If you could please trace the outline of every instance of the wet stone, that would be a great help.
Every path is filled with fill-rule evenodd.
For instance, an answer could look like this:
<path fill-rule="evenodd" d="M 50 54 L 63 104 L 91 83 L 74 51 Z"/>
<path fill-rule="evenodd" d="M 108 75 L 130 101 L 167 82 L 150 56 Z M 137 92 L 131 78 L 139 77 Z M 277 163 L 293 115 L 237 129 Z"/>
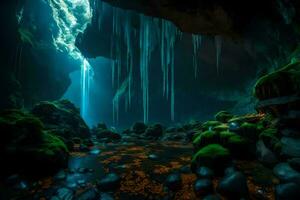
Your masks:
<path fill-rule="evenodd" d="M 292 168 L 288 163 L 279 163 L 274 167 L 273 171 L 276 177 L 277 176 L 282 182 L 286 183 L 289 182 L 293 182 L 299 184 L 300 184 L 300 173 Z"/>
<path fill-rule="evenodd" d="M 195 193 L 199 196 L 202 196 L 207 195 L 213 192 L 213 184 L 211 180 L 207 179 L 200 179 L 196 181 L 194 185 L 194 189 Z"/>
<path fill-rule="evenodd" d="M 213 169 L 212 171 L 210 168 L 203 166 L 201 167 L 199 167 L 196 171 L 196 173 L 197 177 L 202 178 L 211 179 L 214 175 Z"/>
<path fill-rule="evenodd" d="M 245 176 L 240 172 L 235 172 L 231 174 L 224 177 L 224 178 L 220 180 L 219 184 L 217 187 L 217 191 L 229 199 L 239 199 L 247 196 L 248 195 L 248 191 L 247 180 Z"/>
<path fill-rule="evenodd" d="M 112 191 L 119 188 L 121 179 L 118 175 L 114 173 L 109 173 L 111 174 L 107 174 L 103 179 L 99 180 L 97 185 L 98 185 L 99 190 L 104 191 Z"/>
<path fill-rule="evenodd" d="M 181 189 L 182 185 L 182 181 L 181 176 L 179 173 L 173 173 L 175 174 L 170 174 L 167 178 L 165 182 L 166 187 L 170 190 L 175 191 Z"/>
<path fill-rule="evenodd" d="M 276 186 L 275 191 L 276 199 L 279 200 L 299 200 L 300 194 L 300 186 L 299 184 L 291 183 L 287 183 L 285 184 L 280 184 Z"/>
<path fill-rule="evenodd" d="M 100 199 L 98 200 L 114 200 L 114 198 L 111 194 L 107 193 L 101 193 L 100 195 Z"/>
<path fill-rule="evenodd" d="M 68 200 L 72 200 L 74 197 L 74 191 L 68 188 L 61 188 L 57 190 L 55 197 L 57 197 L 59 199 Z"/>
<path fill-rule="evenodd" d="M 99 195 L 96 189 L 92 188 L 90 189 L 89 189 L 84 192 L 77 197 L 76 200 L 94 200 L 99 198 Z"/>

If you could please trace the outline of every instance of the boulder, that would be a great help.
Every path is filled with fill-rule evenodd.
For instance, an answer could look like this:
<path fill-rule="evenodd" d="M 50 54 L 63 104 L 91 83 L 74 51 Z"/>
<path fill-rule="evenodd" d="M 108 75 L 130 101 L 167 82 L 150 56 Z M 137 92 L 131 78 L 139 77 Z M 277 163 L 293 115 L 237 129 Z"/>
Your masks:
<path fill-rule="evenodd" d="M 146 123 L 141 122 L 138 122 L 134 123 L 134 124 L 131 129 L 133 130 L 131 131 L 137 134 L 141 134 L 144 133 L 147 128 L 148 127 L 144 124 Z"/>
<path fill-rule="evenodd" d="M 5 173 L 8 173 L 17 171 L 23 173 L 33 173 L 36 175 L 50 174 L 55 172 L 62 167 L 66 167 L 68 160 L 68 149 L 62 140 L 49 131 L 45 131 L 43 123 L 37 118 L 29 114 L 19 110 L 8 110 L 0 113 L 0 131 L 3 135 L 0 144 L 0 161 L 5 170 Z"/>
<path fill-rule="evenodd" d="M 283 137 L 282 137 L 280 141 L 281 141 L 281 154 L 286 157 L 292 158 L 293 157 L 300 157 L 300 140 L 299 138 Z"/>
<path fill-rule="evenodd" d="M 97 139 L 102 140 L 102 141 L 105 140 L 107 142 L 117 141 L 121 139 L 121 136 L 117 133 L 116 133 L 111 130 L 105 129 L 107 130 L 99 129 L 96 131 L 96 135 Z"/>
<path fill-rule="evenodd" d="M 86 138 L 90 136 L 88 127 L 82 118 L 81 118 L 79 110 L 68 100 L 57 100 L 59 101 L 49 102 L 47 101 L 41 102 L 35 105 L 32 110 L 32 114 L 38 117 L 44 124 L 46 129 L 51 131 L 57 135 L 66 139 L 70 139 L 74 137 Z"/>
<path fill-rule="evenodd" d="M 163 132 L 163 128 L 161 124 L 155 124 L 150 126 L 146 129 L 146 130 L 144 134 L 146 137 L 153 138 L 158 138 L 162 136 Z"/>
<path fill-rule="evenodd" d="M 280 184 L 275 187 L 275 192 L 276 200 L 298 200 L 300 196 L 300 186 L 299 184 L 291 183 L 288 183 L 284 184 Z"/>
<path fill-rule="evenodd" d="M 288 163 L 278 163 L 273 169 L 274 174 L 284 183 L 291 182 L 293 182 L 297 184 L 300 184 L 300 173 L 292 168 Z"/>
<path fill-rule="evenodd" d="M 203 196 L 214 192 L 212 191 L 214 190 L 212 181 L 209 179 L 198 179 L 200 180 L 196 180 L 196 182 L 194 184 L 194 190 L 197 196 Z"/>
<path fill-rule="evenodd" d="M 217 191 L 221 194 L 228 198 L 233 200 L 236 199 L 246 198 L 248 195 L 248 191 L 247 180 L 245 176 L 240 172 L 236 172 L 226 176 L 222 179 L 220 181 L 217 187 Z"/>
<path fill-rule="evenodd" d="M 231 160 L 231 155 L 228 149 L 218 144 L 210 144 L 202 148 L 193 155 L 192 159 L 192 163 L 191 167 L 193 171 L 194 171 L 201 166 L 204 166 L 212 169 L 217 173 L 223 172 L 224 168 L 230 164 Z"/>
<path fill-rule="evenodd" d="M 170 190 L 172 191 L 176 191 L 180 189 L 181 189 L 182 185 L 182 179 L 180 174 L 178 173 L 172 173 L 174 174 L 170 174 L 167 178 L 165 182 L 166 187 Z"/>

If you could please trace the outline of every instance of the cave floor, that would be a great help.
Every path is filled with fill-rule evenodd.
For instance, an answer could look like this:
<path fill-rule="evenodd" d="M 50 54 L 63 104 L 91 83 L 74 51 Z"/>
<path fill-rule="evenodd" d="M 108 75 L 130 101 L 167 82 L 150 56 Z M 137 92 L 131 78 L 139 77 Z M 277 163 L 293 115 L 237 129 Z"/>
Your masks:
<path fill-rule="evenodd" d="M 10 199 L 35 199 L 44 200 L 49 199 L 53 200 L 62 199 L 87 199 L 88 195 L 93 195 L 93 189 L 97 187 L 97 183 L 106 173 L 115 173 L 119 175 L 121 179 L 121 184 L 118 190 L 111 193 L 104 193 L 109 197 L 100 199 L 107 200 L 111 197 L 115 199 L 128 199 L 132 200 L 153 199 L 198 199 L 193 190 L 193 184 L 197 177 L 190 171 L 189 166 L 193 149 L 191 144 L 176 142 L 159 142 L 139 141 L 137 142 L 126 142 L 118 144 L 109 143 L 104 145 L 100 143 L 89 152 L 71 152 L 68 169 L 60 171 L 56 176 L 44 178 L 29 184 L 21 190 L 16 191 Z M 236 164 L 247 175 L 250 194 L 250 199 L 259 199 L 259 195 L 264 199 L 274 199 L 274 195 L 273 186 L 276 181 L 269 172 L 264 169 L 257 162 L 241 161 Z M 183 185 L 181 189 L 175 192 L 170 192 L 164 187 L 164 183 L 169 174 L 179 172 L 181 175 Z M 214 185 L 217 185 L 218 179 L 214 179 Z M 58 194 L 59 189 L 62 193 Z"/>

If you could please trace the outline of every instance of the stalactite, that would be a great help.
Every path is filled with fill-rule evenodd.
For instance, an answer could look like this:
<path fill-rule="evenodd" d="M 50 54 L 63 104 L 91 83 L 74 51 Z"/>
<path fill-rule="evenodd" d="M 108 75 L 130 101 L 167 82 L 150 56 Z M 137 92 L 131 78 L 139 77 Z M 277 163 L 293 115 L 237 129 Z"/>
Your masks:
<path fill-rule="evenodd" d="M 163 76 L 163 94 L 167 99 L 170 95 L 171 115 L 171 119 L 174 120 L 175 101 L 174 74 L 174 52 L 176 37 L 180 32 L 177 29 L 171 22 L 164 20 L 162 20 L 161 29 L 161 64 Z M 169 79 L 170 75 L 171 77 L 171 85 L 169 85 L 170 80 Z"/>
<path fill-rule="evenodd" d="M 216 54 L 216 62 L 217 74 L 219 74 L 220 70 L 221 55 L 222 51 L 222 40 L 221 36 L 215 36 L 215 40 Z"/>
<path fill-rule="evenodd" d="M 101 31 L 102 22 L 103 18 L 104 6 L 102 0 L 95 1 L 97 2 L 97 6 L 98 20 L 97 18 L 98 22 L 98 30 Z"/>
<path fill-rule="evenodd" d="M 192 38 L 193 50 L 193 60 L 194 74 L 195 78 L 197 78 L 199 63 L 199 50 L 201 46 L 202 42 L 202 36 L 200 35 L 196 35 L 192 34 Z"/>

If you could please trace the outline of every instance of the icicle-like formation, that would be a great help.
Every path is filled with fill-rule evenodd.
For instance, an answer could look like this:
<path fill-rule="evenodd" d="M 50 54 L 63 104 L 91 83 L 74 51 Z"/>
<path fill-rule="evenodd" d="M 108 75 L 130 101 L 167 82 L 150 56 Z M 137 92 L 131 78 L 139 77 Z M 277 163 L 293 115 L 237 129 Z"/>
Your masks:
<path fill-rule="evenodd" d="M 88 23 L 90 23 L 92 16 L 91 8 L 89 0 L 82 0 L 78 1 L 68 0 L 49 0 L 49 4 L 52 10 L 52 14 L 55 22 L 58 28 L 58 33 L 54 38 L 53 42 L 57 50 L 68 53 L 72 57 L 77 60 L 81 63 L 81 91 L 82 97 L 81 113 L 84 119 L 85 118 L 88 110 L 89 88 L 93 73 L 92 68 L 88 62 L 83 56 L 75 45 L 76 38 L 79 33 L 84 31 Z"/>
<path fill-rule="evenodd" d="M 161 31 L 161 64 L 163 75 L 163 94 L 167 99 L 169 96 L 169 89 L 171 93 L 170 95 L 171 99 L 171 119 L 174 120 L 174 106 L 175 99 L 174 78 L 174 52 L 176 37 L 178 33 L 179 33 L 177 29 L 171 22 L 164 20 L 162 20 Z M 171 73 L 171 86 L 169 86 L 169 77 L 169 73 Z"/>
<path fill-rule="evenodd" d="M 24 7 L 22 7 L 18 13 L 16 15 L 18 24 L 20 24 L 21 23 L 23 19 Z"/>
<path fill-rule="evenodd" d="M 98 20 L 97 18 L 98 22 L 98 30 L 101 31 L 102 22 L 103 18 L 104 6 L 102 0 L 97 0 L 96 2 L 97 6 Z"/>
<path fill-rule="evenodd" d="M 130 108 L 131 102 L 132 94 L 132 87 L 133 77 L 132 79 L 133 73 L 133 52 L 134 46 L 133 48 L 132 27 L 131 20 L 132 20 L 130 11 L 127 11 L 125 18 L 124 33 L 124 39 L 126 46 L 127 49 L 126 62 L 128 77 L 128 98 L 126 101 L 126 108 L 127 110 L 129 106 Z"/>
<path fill-rule="evenodd" d="M 216 60 L 217 74 L 219 74 L 220 68 L 221 57 L 222 47 L 222 40 L 221 36 L 215 36 L 215 40 L 216 54 Z"/>
<path fill-rule="evenodd" d="M 196 35 L 192 34 L 192 38 L 193 50 L 193 62 L 194 72 L 195 78 L 197 78 L 199 63 L 199 55 L 198 57 L 199 50 L 201 46 L 202 42 L 202 36 L 200 35 Z"/>
<path fill-rule="evenodd" d="M 125 95 L 128 88 L 129 83 L 129 79 L 127 77 L 127 80 L 126 78 L 116 92 L 113 99 L 113 115 L 114 123 L 117 123 L 119 119 L 119 106 L 120 98 L 124 95 Z"/>
<path fill-rule="evenodd" d="M 139 37 L 140 41 L 140 68 L 141 84 L 143 100 L 143 116 L 144 122 L 148 122 L 149 110 L 149 65 L 151 58 L 151 53 L 154 49 L 155 39 L 156 39 L 154 34 L 151 34 L 156 27 L 157 27 L 155 23 L 152 18 L 147 16 L 141 15 L 140 18 L 140 33 Z"/>

